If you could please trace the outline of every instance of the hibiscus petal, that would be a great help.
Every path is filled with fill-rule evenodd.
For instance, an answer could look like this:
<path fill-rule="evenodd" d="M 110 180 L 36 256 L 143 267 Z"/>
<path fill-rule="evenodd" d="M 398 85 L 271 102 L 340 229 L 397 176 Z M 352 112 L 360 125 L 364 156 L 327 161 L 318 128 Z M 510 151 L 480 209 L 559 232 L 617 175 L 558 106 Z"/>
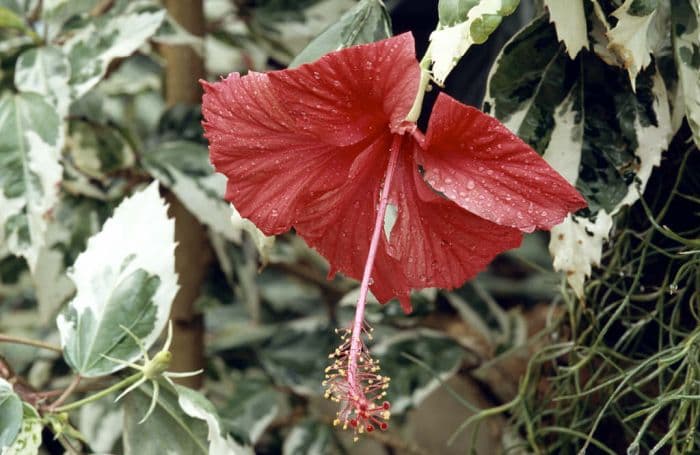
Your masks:
<path fill-rule="evenodd" d="M 316 62 L 294 69 L 262 74 L 253 72 L 243 77 L 234 72 L 221 82 L 212 84 L 204 82 L 203 110 L 205 135 L 210 143 L 211 160 L 217 170 L 228 177 L 226 198 L 234 204 L 242 216 L 251 220 L 267 235 L 278 234 L 303 221 L 308 207 L 324 194 L 339 188 L 354 176 L 353 163 L 360 154 L 407 115 L 418 84 L 419 70 L 410 33 L 372 44 L 345 49 L 325 56 Z"/>
<path fill-rule="evenodd" d="M 522 231 L 531 232 L 535 229 L 549 229 L 562 221 L 568 213 L 587 206 L 585 199 L 562 177 L 547 164 L 537 153 L 494 118 L 472 107 L 466 106 L 446 95 L 440 94 L 434 106 L 425 140 L 425 149 L 417 154 L 417 159 L 424 168 L 426 181 L 435 189 L 468 211 L 497 224 L 516 228 Z"/>
<path fill-rule="evenodd" d="M 315 133 L 319 140 L 331 144 L 347 145 L 387 127 L 397 130 L 410 111 L 417 92 L 420 78 L 420 68 L 415 56 L 414 41 L 410 32 L 395 37 L 365 45 L 355 46 L 326 55 L 315 62 L 290 70 L 268 73 L 280 99 L 284 99 L 285 106 L 290 114 L 299 120 L 299 125 L 304 131 Z"/>
<path fill-rule="evenodd" d="M 303 221 L 295 225 L 297 234 L 329 260 L 331 267 L 330 276 L 338 271 L 357 279 L 361 278 L 365 265 L 377 212 L 382 180 L 386 171 L 388 160 L 387 151 L 391 145 L 392 135 L 387 133 L 356 160 L 356 175 L 343 186 L 322 196 L 306 213 Z M 375 260 L 370 287 L 375 296 L 381 303 L 385 303 L 395 297 L 399 297 L 405 309 L 410 309 L 410 288 L 407 284 L 396 259 L 388 255 L 386 238 L 382 233 Z"/>
<path fill-rule="evenodd" d="M 404 153 L 400 158 L 392 186 L 391 201 L 398 207 L 398 216 L 389 238 L 389 252 L 402 266 L 409 288 L 435 287 L 452 288 L 459 286 L 485 268 L 497 254 L 519 246 L 523 235 L 519 230 L 498 225 L 470 213 L 451 201 L 437 194 L 428 187 L 419 173 L 411 153 Z"/>

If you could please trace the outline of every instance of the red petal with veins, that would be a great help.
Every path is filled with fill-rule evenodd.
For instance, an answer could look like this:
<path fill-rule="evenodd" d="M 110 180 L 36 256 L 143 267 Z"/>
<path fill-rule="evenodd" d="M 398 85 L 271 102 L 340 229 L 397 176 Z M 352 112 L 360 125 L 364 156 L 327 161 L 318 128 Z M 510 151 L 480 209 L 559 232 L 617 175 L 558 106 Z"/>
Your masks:
<path fill-rule="evenodd" d="M 211 84 L 204 82 L 203 109 L 205 134 L 210 144 L 211 159 L 216 169 L 228 178 L 226 198 L 234 204 L 243 217 L 251 219 L 265 234 L 278 234 L 295 227 L 300 236 L 329 259 L 332 268 L 355 278 L 361 278 L 369 246 L 392 137 L 390 132 L 399 129 L 410 109 L 418 88 L 420 70 L 415 57 L 413 37 L 405 34 L 369 45 L 353 47 L 329 54 L 315 62 L 293 69 L 263 74 L 254 73 L 244 76 L 234 73 L 221 82 Z M 395 260 L 387 254 L 384 239 L 378 254 L 371 289 L 380 301 L 384 302 L 397 295 L 406 303 L 409 290 Z"/>
<path fill-rule="evenodd" d="M 497 120 L 472 107 L 466 106 L 446 95 L 440 94 L 433 108 L 426 137 L 425 151 L 418 154 L 418 161 L 424 168 L 426 181 L 435 189 L 468 211 L 497 224 L 531 232 L 535 229 L 549 229 L 562 221 L 568 213 L 587 206 L 584 198 L 562 177 L 555 171 L 532 149 Z"/>
<path fill-rule="evenodd" d="M 387 151 L 391 147 L 392 135 L 387 133 L 357 159 L 355 176 L 343 186 L 320 197 L 319 201 L 307 212 L 304 221 L 295 225 L 298 234 L 311 246 L 318 250 L 331 264 L 331 276 L 336 270 L 359 279 L 366 262 L 380 195 L 381 185 L 388 163 Z M 401 267 L 397 260 L 387 254 L 387 244 L 385 236 L 381 235 L 373 270 L 370 288 L 377 299 L 383 303 L 395 297 L 399 297 L 405 309 L 410 309 L 410 288 L 401 272 Z"/>
<path fill-rule="evenodd" d="M 409 33 L 368 45 L 353 47 L 326 55 L 316 62 L 293 69 L 263 74 L 253 73 L 243 77 L 234 72 L 221 82 L 212 84 L 204 82 L 203 110 L 205 135 L 209 141 L 212 162 L 217 170 L 228 177 L 226 198 L 234 204 L 243 217 L 251 219 L 265 234 L 279 234 L 304 221 L 306 212 L 321 196 L 342 186 L 352 190 L 346 183 L 353 175 L 353 162 L 366 148 L 399 124 L 408 113 L 417 89 L 420 72 L 415 56 L 413 38 Z M 357 186 L 354 190 L 360 191 L 365 188 Z"/>
<path fill-rule="evenodd" d="M 401 264 L 410 287 L 415 288 L 435 287 L 453 288 L 461 285 L 484 269 L 498 253 L 518 247 L 523 236 L 519 230 L 495 224 L 466 211 L 453 202 L 437 194 L 425 184 L 411 153 L 404 153 L 400 158 L 392 186 L 391 201 L 398 209 L 398 217 L 390 235 L 389 252 Z"/>

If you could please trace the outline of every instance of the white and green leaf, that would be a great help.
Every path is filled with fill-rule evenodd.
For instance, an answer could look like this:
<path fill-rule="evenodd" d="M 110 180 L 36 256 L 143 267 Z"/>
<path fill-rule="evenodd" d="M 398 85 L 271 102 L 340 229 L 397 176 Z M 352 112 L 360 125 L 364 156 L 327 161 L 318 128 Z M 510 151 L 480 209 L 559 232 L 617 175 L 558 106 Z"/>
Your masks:
<path fill-rule="evenodd" d="M 26 403 L 22 403 L 23 411 L 23 416 L 20 430 L 11 446 L 3 447 L 0 443 L 0 453 L 3 455 L 37 455 L 42 442 L 42 437 L 43 423 L 38 413 L 33 407 Z"/>
<path fill-rule="evenodd" d="M 106 15 L 88 23 L 85 27 L 79 30 L 67 40 L 63 47 L 68 57 L 71 67 L 71 75 L 70 84 L 73 90 L 73 97 L 78 98 L 86 93 L 103 78 L 111 61 L 116 58 L 129 56 L 154 35 L 162 23 L 166 13 L 162 10 L 153 12 L 139 12 L 127 13 L 115 16 L 111 15 Z"/>
<path fill-rule="evenodd" d="M 650 67 L 640 73 L 637 79 L 636 93 L 631 90 L 625 73 L 588 53 L 581 53 L 574 62 L 569 60 L 556 42 L 555 32 L 543 17 L 535 20 L 507 44 L 491 73 L 485 107 L 539 152 L 586 197 L 589 206 L 587 210 L 566 219 L 562 225 L 553 229 L 550 250 L 554 257 L 555 268 L 566 271 L 569 282 L 579 296 L 583 296 L 583 282 L 590 273 L 590 264 L 600 261 L 600 249 L 612 225 L 611 217 L 623 206 L 634 203 L 646 184 L 654 166 L 659 165 L 661 153 L 668 147 L 673 131 L 669 108 L 668 94 L 663 80 L 655 67 Z"/>
<path fill-rule="evenodd" d="M 21 430 L 23 418 L 23 408 L 21 399 L 13 390 L 12 385 L 4 379 L 0 378 L 0 449 L 4 455 L 7 448 L 11 447 Z"/>
<path fill-rule="evenodd" d="M 283 446 L 283 455 L 323 455 L 329 453 L 333 444 L 332 429 L 330 426 L 314 420 L 308 419 L 293 427 L 285 439 Z"/>
<path fill-rule="evenodd" d="M 608 33 L 609 43 L 608 47 L 614 53 L 627 69 L 632 87 L 635 87 L 637 75 L 651 63 L 651 55 L 658 45 L 667 29 L 663 26 L 660 33 L 656 23 L 664 20 L 663 15 L 659 14 L 660 9 L 657 5 L 658 1 L 640 0 L 627 0 L 611 14 L 617 19 L 617 23 Z"/>
<path fill-rule="evenodd" d="M 381 362 L 381 374 L 392 378 L 386 399 L 392 403 L 392 413 L 401 413 L 412 407 L 418 406 L 421 402 L 444 382 L 456 373 L 462 362 L 464 351 L 459 345 L 449 338 L 439 333 L 426 329 L 420 329 L 411 331 L 400 332 L 393 336 L 384 338 L 372 348 L 372 352 Z M 408 358 L 404 354 L 417 358 L 430 368 L 430 371 Z"/>
<path fill-rule="evenodd" d="M 46 25 L 48 36 L 51 39 L 59 35 L 65 22 L 70 18 L 88 13 L 100 3 L 100 0 L 44 0 L 41 12 L 42 18 Z"/>
<path fill-rule="evenodd" d="M 205 146 L 187 141 L 165 142 L 144 156 L 144 163 L 148 171 L 165 186 L 172 190 L 185 207 L 203 223 L 228 240 L 240 244 L 242 231 L 248 231 L 264 259 L 267 255 L 274 241 L 274 237 L 265 236 L 251 221 L 242 218 L 234 208 L 224 200 L 226 177 L 215 172 L 209 161 L 208 151 Z"/>
<path fill-rule="evenodd" d="M 61 180 L 62 170 L 59 160 L 63 139 L 61 120 L 55 108 L 44 101 L 40 95 L 32 93 L 24 93 L 16 95 L 8 95 L 0 100 L 0 235 L 11 252 L 25 258 L 31 270 L 36 268 L 39 252 L 44 244 L 48 217 L 57 200 L 58 186 Z"/>
<path fill-rule="evenodd" d="M 77 169 L 87 176 L 97 180 L 103 181 L 112 173 L 132 167 L 135 161 L 134 151 L 115 129 L 95 123 L 75 120 L 69 123 L 69 131 L 66 141 L 67 151 Z"/>
<path fill-rule="evenodd" d="M 15 85 L 19 91 L 36 93 L 41 95 L 53 105 L 61 118 L 67 115 L 71 96 L 69 83 L 70 77 L 70 63 L 59 47 L 47 46 L 30 49 L 21 54 L 16 62 L 14 79 Z"/>
<path fill-rule="evenodd" d="M 219 417 L 212 403 L 208 400 L 200 393 L 194 390 L 184 387 L 176 385 L 175 388 L 178 394 L 178 403 L 181 409 L 189 416 L 196 419 L 205 421 L 208 429 L 207 438 L 209 442 L 209 454 L 213 454 L 252 455 L 252 449 L 241 446 L 237 443 L 229 436 L 223 434 Z"/>
<path fill-rule="evenodd" d="M 139 422 L 148 409 L 152 398 L 153 390 L 150 385 L 145 385 L 125 397 L 123 443 L 125 455 L 133 455 L 146 453 L 207 454 L 252 455 L 252 451 L 239 445 L 228 436 L 222 434 L 220 422 L 212 404 L 198 392 L 178 386 L 174 389 L 162 383 L 157 403 L 153 412 L 147 420 L 139 424 Z"/>
<path fill-rule="evenodd" d="M 700 6 L 695 0 L 671 0 L 672 16 L 672 39 L 679 80 L 681 96 L 678 98 L 683 101 L 685 108 L 685 114 L 693 134 L 695 144 L 700 148 Z"/>
<path fill-rule="evenodd" d="M 327 28 L 307 45 L 293 60 L 289 66 L 294 67 L 316 60 L 327 53 L 355 45 L 368 43 L 391 37 L 391 19 L 382 0 L 362 0 L 340 17 L 337 22 Z"/>
<path fill-rule="evenodd" d="M 501 22 L 503 17 L 512 14 L 519 4 L 519 0 L 441 0 L 439 5 L 440 21 L 437 28 L 430 36 L 431 43 L 427 52 L 433 63 L 432 69 L 433 79 L 441 86 L 449 74 L 461 58 L 472 45 L 484 43 Z"/>
<path fill-rule="evenodd" d="M 554 23 L 559 41 L 563 42 L 570 58 L 575 58 L 581 50 L 589 48 L 585 9 L 584 8 L 584 0 L 543 0 L 548 10 L 550 21 Z"/>
<path fill-rule="evenodd" d="M 245 441 L 253 445 L 257 442 L 272 421 L 279 415 L 281 407 L 280 402 L 283 398 L 267 380 L 246 376 L 236 382 L 234 393 L 229 397 L 227 403 L 222 407 L 221 416 L 226 425 L 234 434 L 238 435 Z"/>
<path fill-rule="evenodd" d="M 173 299 L 178 288 L 174 264 L 174 221 L 167 217 L 167 206 L 159 196 L 157 183 L 153 183 L 147 188 L 124 200 L 105 223 L 101 231 L 88 241 L 87 249 L 78 257 L 69 275 L 76 287 L 76 294 L 65 312 L 58 317 L 57 322 L 66 361 L 82 376 L 91 377 L 107 375 L 125 367 L 104 357 L 108 356 L 132 362 L 141 356 L 139 347 L 133 338 L 125 331 L 124 327 L 143 341 L 146 349 L 152 345 L 165 326 Z"/>

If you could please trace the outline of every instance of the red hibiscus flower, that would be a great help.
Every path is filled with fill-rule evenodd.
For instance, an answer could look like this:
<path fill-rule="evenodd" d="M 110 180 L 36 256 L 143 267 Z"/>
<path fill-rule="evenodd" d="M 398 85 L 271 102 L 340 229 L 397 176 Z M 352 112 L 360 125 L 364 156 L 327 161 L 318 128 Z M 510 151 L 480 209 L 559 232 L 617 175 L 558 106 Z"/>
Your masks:
<path fill-rule="evenodd" d="M 436 101 L 425 138 L 406 118 L 418 90 L 420 71 L 410 33 L 382 41 L 341 50 L 299 68 L 267 73 L 233 74 L 217 84 L 204 83 L 203 124 L 210 144 L 211 160 L 218 171 L 228 176 L 227 199 L 266 234 L 280 234 L 294 227 L 297 233 L 329 260 L 332 268 L 358 279 L 362 276 L 380 200 L 380 193 L 393 154 L 393 181 L 388 200 L 399 210 L 392 230 L 380 237 L 370 288 L 381 303 L 397 296 L 407 308 L 410 289 L 430 287 L 452 288 L 460 285 L 483 269 L 498 253 L 519 246 L 522 232 L 549 228 L 561 222 L 567 213 L 586 206 L 584 199 L 527 145 L 495 119 L 442 93 Z"/>
<path fill-rule="evenodd" d="M 338 271 L 363 280 L 352 337 L 336 351 L 328 377 L 330 395 L 343 403 L 339 417 L 344 424 L 370 430 L 388 415 L 388 403 L 376 404 L 387 385 L 377 371 L 362 342 L 364 302 L 368 286 L 381 303 L 397 297 L 408 312 L 410 289 L 430 287 L 454 288 L 478 273 L 500 252 L 519 246 L 523 232 L 552 228 L 570 212 L 586 206 L 584 199 L 538 155 L 497 120 L 442 93 L 435 103 L 425 137 L 407 117 L 417 95 L 421 73 L 410 33 L 378 42 L 344 49 L 298 68 L 266 73 L 232 74 L 219 83 L 204 83 L 203 122 L 214 168 L 228 177 L 226 198 L 268 236 L 293 229 L 330 261 L 331 275 Z M 384 215 L 388 204 L 397 209 L 394 226 L 385 226 Z"/>

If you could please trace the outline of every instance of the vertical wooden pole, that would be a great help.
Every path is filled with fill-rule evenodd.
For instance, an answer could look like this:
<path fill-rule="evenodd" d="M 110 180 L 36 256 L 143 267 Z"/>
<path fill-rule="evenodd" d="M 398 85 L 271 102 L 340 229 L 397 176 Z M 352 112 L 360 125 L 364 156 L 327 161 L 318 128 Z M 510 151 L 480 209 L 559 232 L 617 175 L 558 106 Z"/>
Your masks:
<path fill-rule="evenodd" d="M 172 193 L 168 192 L 165 196 L 170 205 L 169 214 L 175 218 L 175 234 L 178 245 L 176 249 L 176 269 L 179 276 L 180 289 L 173 304 L 171 315 L 173 322 L 172 371 L 193 371 L 204 367 L 204 331 L 202 315 L 196 310 L 195 306 L 212 254 L 206 230 Z M 160 49 L 166 63 L 165 78 L 165 94 L 168 107 L 179 103 L 196 104 L 201 103 L 201 91 L 198 80 L 205 77 L 204 61 L 191 47 L 164 45 Z M 165 0 L 164 3 L 171 17 L 191 33 L 198 36 L 203 36 L 205 32 L 205 24 L 202 0 Z M 202 375 L 193 377 L 182 378 L 179 383 L 195 388 L 202 387 Z"/>

